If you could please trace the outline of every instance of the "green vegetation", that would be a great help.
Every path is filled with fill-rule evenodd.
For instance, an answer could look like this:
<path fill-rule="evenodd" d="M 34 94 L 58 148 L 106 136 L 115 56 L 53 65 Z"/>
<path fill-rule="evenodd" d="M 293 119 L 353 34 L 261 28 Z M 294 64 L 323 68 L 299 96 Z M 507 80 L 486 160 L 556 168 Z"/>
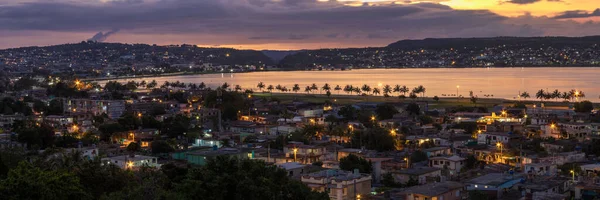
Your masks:
<path fill-rule="evenodd" d="M 348 155 L 348 156 L 341 158 L 339 163 L 340 169 L 348 171 L 353 171 L 354 169 L 358 169 L 360 173 L 367 173 L 367 174 L 372 172 L 372 166 L 371 162 L 361 157 L 357 156 L 353 154 Z"/>

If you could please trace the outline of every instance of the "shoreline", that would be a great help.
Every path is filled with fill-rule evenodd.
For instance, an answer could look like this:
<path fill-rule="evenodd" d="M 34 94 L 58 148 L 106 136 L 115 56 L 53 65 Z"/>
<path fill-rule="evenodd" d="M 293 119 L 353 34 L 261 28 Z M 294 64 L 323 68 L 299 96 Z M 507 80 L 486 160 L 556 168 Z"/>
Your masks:
<path fill-rule="evenodd" d="M 182 76 L 205 75 L 211 74 L 228 73 L 236 74 L 237 73 L 245 73 L 268 72 L 293 72 L 312 71 L 316 72 L 327 71 L 341 71 L 364 70 L 379 70 L 396 69 L 400 70 L 405 69 L 476 69 L 507 68 L 600 68 L 600 66 L 530 66 L 528 67 L 438 67 L 434 68 L 414 67 L 415 68 L 407 67 L 385 68 L 355 68 L 343 70 L 325 70 L 327 69 L 321 70 L 291 69 L 265 70 L 246 71 L 240 72 L 202 72 L 198 73 L 188 72 L 181 72 L 164 74 L 152 75 L 126 76 L 116 77 L 112 77 L 92 78 L 80 79 L 83 81 L 90 81 L 94 82 L 99 81 L 106 81 L 127 79 L 148 78 L 159 77 Z"/>

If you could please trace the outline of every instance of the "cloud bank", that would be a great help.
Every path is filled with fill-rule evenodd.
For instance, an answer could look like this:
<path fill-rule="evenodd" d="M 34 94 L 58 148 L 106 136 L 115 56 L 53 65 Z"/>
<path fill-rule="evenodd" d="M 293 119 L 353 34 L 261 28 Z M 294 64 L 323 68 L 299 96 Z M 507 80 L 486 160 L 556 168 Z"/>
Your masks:
<path fill-rule="evenodd" d="M 415 39 L 436 37 L 536 36 L 554 35 L 575 36 L 592 35 L 600 32 L 600 24 L 591 21 L 586 23 L 564 20 L 569 18 L 597 16 L 599 11 L 588 13 L 580 11 L 568 11 L 553 17 L 535 17 L 527 14 L 517 17 L 505 17 L 486 10 L 455 10 L 448 6 L 434 2 L 388 3 L 374 3 L 304 0 L 214 0 L 207 1 L 189 0 L 90 0 L 80 1 L 64 0 L 44 1 L 30 0 L 25 2 L 8 0 L 7 4 L 0 4 L 0 48 L 33 45 L 41 45 L 82 41 L 94 35 L 90 40 L 116 42 L 162 44 L 182 44 L 180 43 L 256 48 L 272 46 L 279 49 L 383 46 L 400 39 Z M 512 0 L 512 3 L 520 3 L 535 2 L 535 0 Z M 104 33 L 98 30 L 113 30 Z"/>

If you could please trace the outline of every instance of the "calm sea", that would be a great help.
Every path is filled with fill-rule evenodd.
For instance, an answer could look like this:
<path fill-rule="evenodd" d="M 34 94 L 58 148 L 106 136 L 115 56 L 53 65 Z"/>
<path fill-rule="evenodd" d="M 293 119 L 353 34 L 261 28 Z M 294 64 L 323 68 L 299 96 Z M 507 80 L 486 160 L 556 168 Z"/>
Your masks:
<path fill-rule="evenodd" d="M 148 81 L 155 80 L 160 84 L 166 81 L 173 82 L 178 81 L 186 83 L 198 83 L 203 82 L 208 86 L 214 88 L 226 82 L 233 86 L 238 85 L 245 89 L 249 88 L 257 91 L 256 85 L 261 81 L 266 85 L 281 85 L 291 89 L 294 84 L 299 84 L 302 89 L 299 93 L 303 92 L 305 86 L 315 83 L 320 87 L 327 82 L 333 88 L 339 84 L 342 88 L 346 85 L 361 86 L 365 84 L 375 87 L 381 88 L 386 85 L 405 85 L 411 89 L 422 84 L 426 89 L 426 96 L 442 96 L 456 95 L 458 86 L 459 95 L 468 96 L 470 92 L 479 97 L 490 97 L 512 99 L 517 98 L 519 92 L 528 91 L 534 100 L 536 91 L 541 89 L 550 90 L 568 91 L 572 89 L 583 91 L 587 99 L 596 102 L 600 101 L 600 68 L 461 68 L 457 69 L 441 68 L 435 69 L 365 69 L 342 71 L 293 71 L 238 73 L 230 73 L 195 75 L 126 79 L 119 80 L 126 81 L 132 80 L 139 81 L 144 80 Z M 339 94 L 345 94 L 342 90 Z M 332 90 L 335 95 L 337 92 Z"/>

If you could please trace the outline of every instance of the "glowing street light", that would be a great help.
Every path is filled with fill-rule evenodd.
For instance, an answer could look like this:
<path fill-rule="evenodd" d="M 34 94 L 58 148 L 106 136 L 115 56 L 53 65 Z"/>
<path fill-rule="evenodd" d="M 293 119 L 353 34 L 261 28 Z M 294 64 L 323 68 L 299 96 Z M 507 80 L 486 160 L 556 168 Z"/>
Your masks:
<path fill-rule="evenodd" d="M 294 155 L 294 162 L 296 162 L 297 157 L 297 153 L 298 149 L 296 148 L 293 149 Z"/>
<path fill-rule="evenodd" d="M 497 145 L 496 146 L 500 148 L 501 152 L 500 157 L 502 157 L 503 153 L 503 144 L 499 142 L 495 144 Z"/>
<path fill-rule="evenodd" d="M 570 172 L 572 175 L 572 181 L 575 182 L 575 171 L 574 170 L 570 170 Z"/>
<path fill-rule="evenodd" d="M 458 84 L 456 87 L 456 97 L 458 103 L 459 95 L 459 90 L 460 86 Z"/>
<path fill-rule="evenodd" d="M 134 163 L 131 161 L 129 161 L 127 164 L 127 168 L 131 169 L 132 167 L 133 169 Z"/>

